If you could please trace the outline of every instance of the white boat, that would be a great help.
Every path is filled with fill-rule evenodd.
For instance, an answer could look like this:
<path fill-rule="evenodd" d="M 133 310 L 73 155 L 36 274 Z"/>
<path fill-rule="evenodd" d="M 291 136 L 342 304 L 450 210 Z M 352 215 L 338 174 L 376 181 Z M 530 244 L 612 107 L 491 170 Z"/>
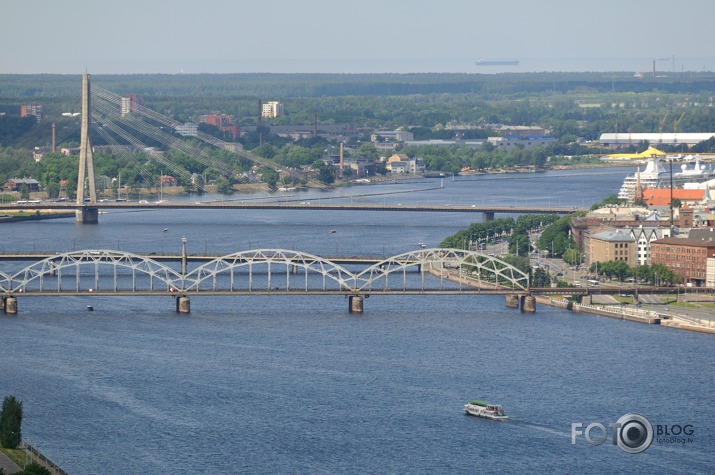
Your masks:
<path fill-rule="evenodd" d="M 502 405 L 489 403 L 481 400 L 471 400 L 464 406 L 465 414 L 496 420 L 507 420 L 508 416 L 506 415 Z"/>
<path fill-rule="evenodd" d="M 618 194 L 618 198 L 634 201 L 636 191 L 639 181 L 641 191 L 651 188 L 661 188 L 670 187 L 670 170 L 665 168 L 658 158 L 651 158 L 646 164 L 645 168 L 632 175 L 626 176 Z M 700 183 L 715 178 L 715 172 L 701 164 L 697 155 L 692 163 L 680 165 L 680 171 L 674 171 L 672 181 L 674 188 L 681 188 L 687 183 Z"/>

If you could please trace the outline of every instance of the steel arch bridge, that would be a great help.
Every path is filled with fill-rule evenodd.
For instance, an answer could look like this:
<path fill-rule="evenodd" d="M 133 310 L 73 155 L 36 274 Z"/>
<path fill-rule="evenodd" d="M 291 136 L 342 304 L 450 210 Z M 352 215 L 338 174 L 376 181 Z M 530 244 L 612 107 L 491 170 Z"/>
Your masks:
<path fill-rule="evenodd" d="M 451 271 L 456 271 L 458 277 L 466 276 L 473 281 L 471 286 L 475 285 L 480 288 L 496 288 L 528 291 L 529 285 L 529 275 L 509 264 L 493 256 L 467 250 L 443 248 L 432 248 L 412 251 L 391 257 L 373 265 L 356 275 L 356 280 L 359 285 L 357 291 L 366 292 L 381 287 L 385 289 L 390 289 L 390 276 L 395 276 L 400 280 L 402 290 L 407 290 L 408 280 L 407 275 L 409 270 L 416 269 L 421 275 L 420 289 L 425 290 L 425 274 L 432 274 L 438 276 L 440 280 L 440 287 L 444 286 L 444 281 Z M 462 279 L 458 279 L 461 288 Z"/>
<path fill-rule="evenodd" d="M 0 292 L 6 294 L 46 295 L 94 293 L 103 295 L 114 294 L 160 294 L 169 292 L 185 295 L 196 293 L 234 294 L 303 292 L 309 294 L 332 293 L 355 295 L 376 292 L 402 293 L 408 291 L 461 291 L 464 276 L 470 277 L 468 286 L 483 289 L 520 291 L 526 293 L 529 289 L 529 275 L 495 257 L 472 251 L 436 248 L 416 250 L 387 258 L 360 271 L 354 272 L 325 258 L 303 252 L 280 249 L 265 249 L 244 251 L 226 255 L 207 262 L 186 273 L 151 258 L 133 253 L 108 250 L 84 250 L 61 253 L 34 263 L 14 273 L 0 272 Z M 458 287 L 444 285 L 449 278 L 460 281 Z M 430 282 L 439 281 L 439 287 L 425 285 L 429 274 Z"/>

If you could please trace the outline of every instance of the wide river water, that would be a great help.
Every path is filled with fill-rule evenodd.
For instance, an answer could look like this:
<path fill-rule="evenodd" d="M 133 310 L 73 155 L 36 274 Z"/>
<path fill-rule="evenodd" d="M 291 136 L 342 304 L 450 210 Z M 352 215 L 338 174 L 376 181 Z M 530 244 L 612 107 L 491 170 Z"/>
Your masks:
<path fill-rule="evenodd" d="M 24 402 L 23 437 L 71 474 L 184 473 L 575 473 L 712 473 L 715 466 L 715 385 L 715 341 L 712 336 L 632 323 L 541 306 L 533 316 L 506 308 L 502 296 L 375 296 L 365 301 L 365 314 L 349 314 L 346 300 L 333 297 L 203 297 L 192 297 L 190 315 L 178 315 L 170 298 L 20 298 L 18 316 L 0 316 L 0 397 L 14 395 Z M 0 250 L 68 251 L 74 249 L 116 249 L 141 253 L 179 251 L 184 236 L 190 252 L 227 253 L 250 249 L 283 248 L 323 255 L 394 255 L 415 249 L 420 241 L 433 248 L 445 237 L 479 219 L 479 215 L 451 213 L 286 211 L 166 211 L 102 213 L 99 225 L 77 225 L 72 218 L 1 225 Z M 427 180 L 278 195 L 301 202 L 336 197 L 336 202 L 565 205 L 583 207 L 616 193 L 628 168 L 547 172 L 543 174 L 479 176 L 440 180 Z M 628 454 L 610 442 L 592 446 L 580 435 L 572 445 L 572 423 L 612 423 L 628 412 L 643 414 L 657 429 L 692 426 L 692 435 L 670 440 L 657 435 L 644 453 Z M 464 416 L 463 403 L 476 397 L 504 404 L 511 421 L 497 422 Z M 262 195 L 236 195 L 232 199 L 276 199 Z M 6 272 L 18 264 L 0 263 Z"/>

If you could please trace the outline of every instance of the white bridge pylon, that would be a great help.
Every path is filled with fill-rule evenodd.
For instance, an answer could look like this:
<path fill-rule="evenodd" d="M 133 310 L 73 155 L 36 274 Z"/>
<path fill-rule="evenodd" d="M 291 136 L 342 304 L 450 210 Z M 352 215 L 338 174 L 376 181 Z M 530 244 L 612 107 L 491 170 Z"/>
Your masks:
<path fill-rule="evenodd" d="M 236 252 L 205 262 L 183 275 L 178 264 L 173 267 L 147 256 L 112 250 L 85 250 L 60 253 L 32 264 L 14 273 L 0 272 L 0 292 L 7 294 L 96 293 L 176 293 L 185 294 L 202 293 L 252 293 L 288 292 L 360 294 L 422 290 L 434 290 L 434 282 L 439 282 L 439 289 L 444 289 L 446 281 L 457 280 L 458 290 L 462 288 L 462 281 L 468 278 L 470 287 L 529 291 L 529 275 L 495 257 L 472 251 L 436 248 L 417 250 L 386 258 L 360 271 L 354 271 L 322 257 L 297 251 L 280 249 L 264 249 Z"/>

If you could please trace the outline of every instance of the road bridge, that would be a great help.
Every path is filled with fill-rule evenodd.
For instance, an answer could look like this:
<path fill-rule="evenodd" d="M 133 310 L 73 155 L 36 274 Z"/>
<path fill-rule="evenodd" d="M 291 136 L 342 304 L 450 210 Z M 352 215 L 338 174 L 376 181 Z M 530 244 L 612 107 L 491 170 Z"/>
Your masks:
<path fill-rule="evenodd" d="M 277 202 L 267 203 L 224 201 L 182 203 L 178 202 L 161 202 L 157 203 L 98 200 L 96 188 L 90 128 L 93 111 L 99 113 L 98 121 L 104 125 L 97 130 L 102 135 L 107 127 L 137 147 L 144 145 L 134 139 L 123 127 L 119 127 L 111 121 L 118 111 L 116 107 L 121 99 L 108 91 L 90 85 L 90 76 L 86 71 L 82 77 L 82 93 L 79 165 L 76 197 L 76 202 L 49 202 L 25 201 L 21 203 L 0 205 L 0 211 L 12 209 L 74 211 L 78 224 L 98 224 L 100 211 L 114 210 L 143 209 L 163 210 L 172 209 L 195 210 L 215 209 L 286 210 L 334 211 L 338 210 L 353 211 L 455 212 L 480 213 L 484 221 L 492 220 L 497 213 L 523 214 L 528 213 L 550 213 L 565 214 L 578 210 L 573 207 L 562 206 L 546 207 L 540 206 L 472 205 L 402 204 L 344 204 L 313 202 Z M 200 132 L 198 138 L 236 153 L 257 163 L 275 167 L 276 164 L 217 140 Z M 140 106 L 138 113 L 171 129 L 175 129 L 182 124 Z M 145 122 L 138 121 L 132 113 L 122 119 L 143 135 L 157 138 Z M 176 146 L 182 150 L 181 143 L 174 135 L 166 138 L 167 144 Z M 91 107 L 92 102 L 90 98 L 92 92 L 97 93 L 101 103 Z M 222 165 L 211 160 L 211 165 L 223 169 Z M 291 173 L 290 169 L 282 171 Z"/>
<path fill-rule="evenodd" d="M 495 214 L 566 214 L 583 210 L 570 206 L 539 206 L 477 205 L 427 204 L 375 204 L 300 202 L 245 202 L 231 201 L 209 202 L 177 202 L 147 203 L 122 201 L 124 202 L 102 202 L 81 204 L 69 202 L 49 202 L 0 205 L 0 210 L 22 210 L 26 211 L 45 210 L 86 212 L 92 215 L 98 215 L 100 211 L 144 209 L 142 210 L 166 210 L 170 209 L 199 210 L 215 209 L 226 210 L 265 210 L 351 211 L 386 212 L 444 212 L 479 213 L 484 221 L 494 219 Z"/>

